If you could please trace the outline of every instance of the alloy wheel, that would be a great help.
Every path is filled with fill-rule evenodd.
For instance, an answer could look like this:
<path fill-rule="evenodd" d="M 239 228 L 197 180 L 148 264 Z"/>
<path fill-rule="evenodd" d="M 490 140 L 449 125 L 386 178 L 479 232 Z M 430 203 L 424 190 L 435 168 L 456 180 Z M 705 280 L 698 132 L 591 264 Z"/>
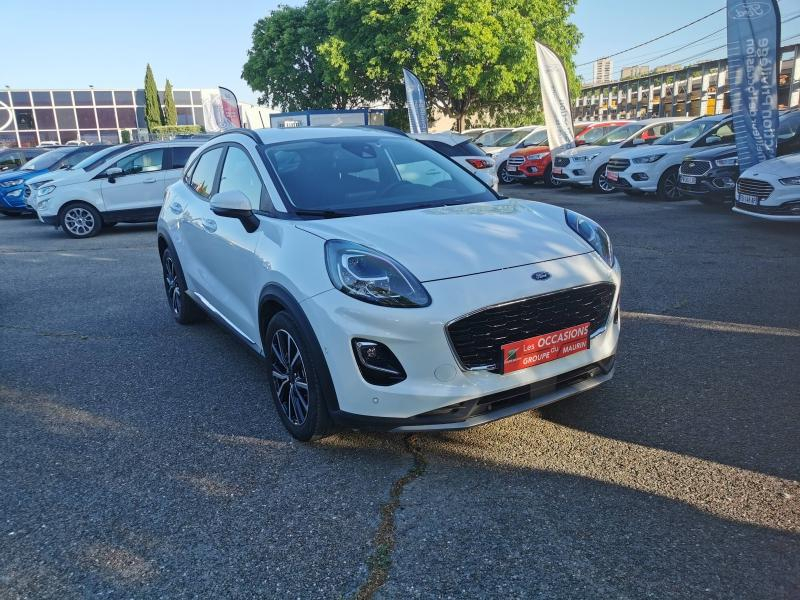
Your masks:
<path fill-rule="evenodd" d="M 603 192 L 609 193 L 615 190 L 613 185 L 609 182 L 604 173 L 601 173 L 598 179 L 598 185 Z"/>
<path fill-rule="evenodd" d="M 509 174 L 504 164 L 498 171 L 498 176 L 501 182 L 505 184 L 510 184 L 515 181 Z"/>
<path fill-rule="evenodd" d="M 173 311 L 176 316 L 180 316 L 182 299 L 177 270 L 171 257 L 167 256 L 164 260 L 164 279 L 168 300 Z"/>
<path fill-rule="evenodd" d="M 271 342 L 272 366 L 272 377 L 275 391 L 279 403 L 286 416 L 293 425 L 302 426 L 308 417 L 309 403 L 309 391 L 305 368 L 299 348 L 290 333 L 284 329 L 278 329 L 273 335 Z"/>
<path fill-rule="evenodd" d="M 680 198 L 680 191 L 678 187 L 677 177 L 677 173 L 669 173 L 666 177 L 663 183 L 663 188 L 665 197 L 670 200 L 676 200 Z"/>
<path fill-rule="evenodd" d="M 74 207 L 67 210 L 64 216 L 64 227 L 72 234 L 78 236 L 85 236 L 91 233 L 95 226 L 95 219 L 91 212 L 82 207 Z"/>

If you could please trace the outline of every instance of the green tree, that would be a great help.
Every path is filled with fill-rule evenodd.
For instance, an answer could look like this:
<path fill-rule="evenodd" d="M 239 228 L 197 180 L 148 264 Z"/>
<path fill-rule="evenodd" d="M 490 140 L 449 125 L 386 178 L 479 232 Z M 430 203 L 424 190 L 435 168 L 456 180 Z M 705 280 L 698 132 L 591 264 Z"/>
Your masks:
<path fill-rule="evenodd" d="M 164 117 L 158 95 L 157 87 L 150 64 L 147 64 L 144 89 L 145 93 L 145 119 L 149 131 L 153 131 L 154 128 L 164 124 Z"/>
<path fill-rule="evenodd" d="M 164 93 L 164 125 L 169 126 L 177 126 L 177 112 L 174 99 L 172 83 L 167 78 Z"/>
<path fill-rule="evenodd" d="M 411 69 L 425 85 L 428 103 L 456 120 L 460 131 L 469 115 L 488 115 L 493 121 L 504 121 L 506 116 L 524 120 L 538 115 L 541 100 L 534 39 L 548 45 L 564 59 L 574 88 L 578 87 L 571 58 L 581 37 L 577 29 L 569 20 L 577 0 L 385 0 L 332 0 L 329 5 L 329 39 L 318 47 L 329 64 L 338 66 L 342 73 L 362 74 L 373 83 L 365 95 L 375 97 L 378 89 L 395 106 L 402 106 L 405 101 L 401 71 L 402 66 Z"/>
<path fill-rule="evenodd" d="M 331 64 L 320 52 L 320 46 L 331 43 L 329 16 L 332 0 L 310 0 L 306 5 L 298 7 L 283 6 L 256 22 L 252 36 L 252 46 L 248 53 L 248 58 L 243 68 L 242 76 L 252 89 L 261 92 L 260 103 L 280 107 L 288 111 L 332 107 L 341 109 L 362 105 L 366 100 L 357 80 L 348 79 L 347 65 Z"/>

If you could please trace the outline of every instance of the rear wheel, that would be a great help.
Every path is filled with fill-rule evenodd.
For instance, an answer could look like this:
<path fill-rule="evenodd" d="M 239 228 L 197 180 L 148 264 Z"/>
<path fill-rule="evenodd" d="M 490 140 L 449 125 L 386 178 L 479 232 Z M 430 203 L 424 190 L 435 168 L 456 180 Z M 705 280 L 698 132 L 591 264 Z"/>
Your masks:
<path fill-rule="evenodd" d="M 506 185 L 514 183 L 516 180 L 512 177 L 510 175 L 507 170 L 507 163 L 503 162 L 498 169 L 498 177 L 501 183 Z"/>
<path fill-rule="evenodd" d="M 606 168 L 607 164 L 602 164 L 596 172 L 593 179 L 593 186 L 594 191 L 604 194 L 612 193 L 617 190 L 608 180 L 605 175 Z"/>
<path fill-rule="evenodd" d="M 98 234 L 102 228 L 102 219 L 98 211 L 91 205 L 84 203 L 74 203 L 63 208 L 59 215 L 59 223 L 64 231 L 69 237 L 76 238 L 87 238 L 92 237 Z"/>
<path fill-rule="evenodd" d="M 664 173 L 659 181 L 657 192 L 658 198 L 665 201 L 673 201 L 681 199 L 682 195 L 678 186 L 678 173 L 679 167 L 676 166 L 669 169 Z"/>
<path fill-rule="evenodd" d="M 331 422 L 319 375 L 321 366 L 315 364 L 311 347 L 301 329 L 286 311 L 280 311 L 270 321 L 264 338 L 267 361 L 270 371 L 270 389 L 277 410 L 284 425 L 291 435 L 302 441 L 312 441 L 328 435 L 331 430 Z"/>

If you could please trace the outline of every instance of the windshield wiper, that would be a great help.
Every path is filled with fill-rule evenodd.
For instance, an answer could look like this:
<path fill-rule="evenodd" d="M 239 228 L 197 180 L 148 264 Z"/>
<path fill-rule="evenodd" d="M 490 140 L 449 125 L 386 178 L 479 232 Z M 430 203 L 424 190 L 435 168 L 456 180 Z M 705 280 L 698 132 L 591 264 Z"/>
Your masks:
<path fill-rule="evenodd" d="M 297 209 L 293 212 L 299 216 L 316 216 L 324 218 L 334 218 L 356 216 L 352 213 L 350 213 L 332 210 L 324 210 L 302 209 Z"/>

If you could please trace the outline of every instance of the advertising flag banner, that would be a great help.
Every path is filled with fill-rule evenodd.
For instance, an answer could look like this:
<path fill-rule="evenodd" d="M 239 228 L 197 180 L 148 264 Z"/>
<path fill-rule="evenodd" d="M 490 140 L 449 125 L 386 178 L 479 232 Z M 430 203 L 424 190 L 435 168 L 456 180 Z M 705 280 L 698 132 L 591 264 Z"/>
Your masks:
<path fill-rule="evenodd" d="M 428 132 L 425 92 L 423 86 L 417 77 L 411 72 L 404 68 L 403 70 L 410 130 L 412 134 Z"/>
<path fill-rule="evenodd" d="M 735 132 L 737 152 L 740 171 L 776 156 L 778 119 L 777 99 L 780 32 L 780 16 L 777 0 L 727 0 L 727 38 L 729 97 Z"/>
<path fill-rule="evenodd" d="M 568 148 L 574 147 L 575 143 L 571 104 L 569 94 L 569 89 L 566 71 L 560 58 L 548 47 L 535 41 L 545 123 L 547 129 L 549 146 L 553 154 Z"/>
<path fill-rule="evenodd" d="M 230 126 L 229 128 L 238 128 L 242 127 L 239 110 L 238 101 L 234 93 L 230 90 L 220 86 L 219 89 L 222 107 L 223 116 Z"/>

